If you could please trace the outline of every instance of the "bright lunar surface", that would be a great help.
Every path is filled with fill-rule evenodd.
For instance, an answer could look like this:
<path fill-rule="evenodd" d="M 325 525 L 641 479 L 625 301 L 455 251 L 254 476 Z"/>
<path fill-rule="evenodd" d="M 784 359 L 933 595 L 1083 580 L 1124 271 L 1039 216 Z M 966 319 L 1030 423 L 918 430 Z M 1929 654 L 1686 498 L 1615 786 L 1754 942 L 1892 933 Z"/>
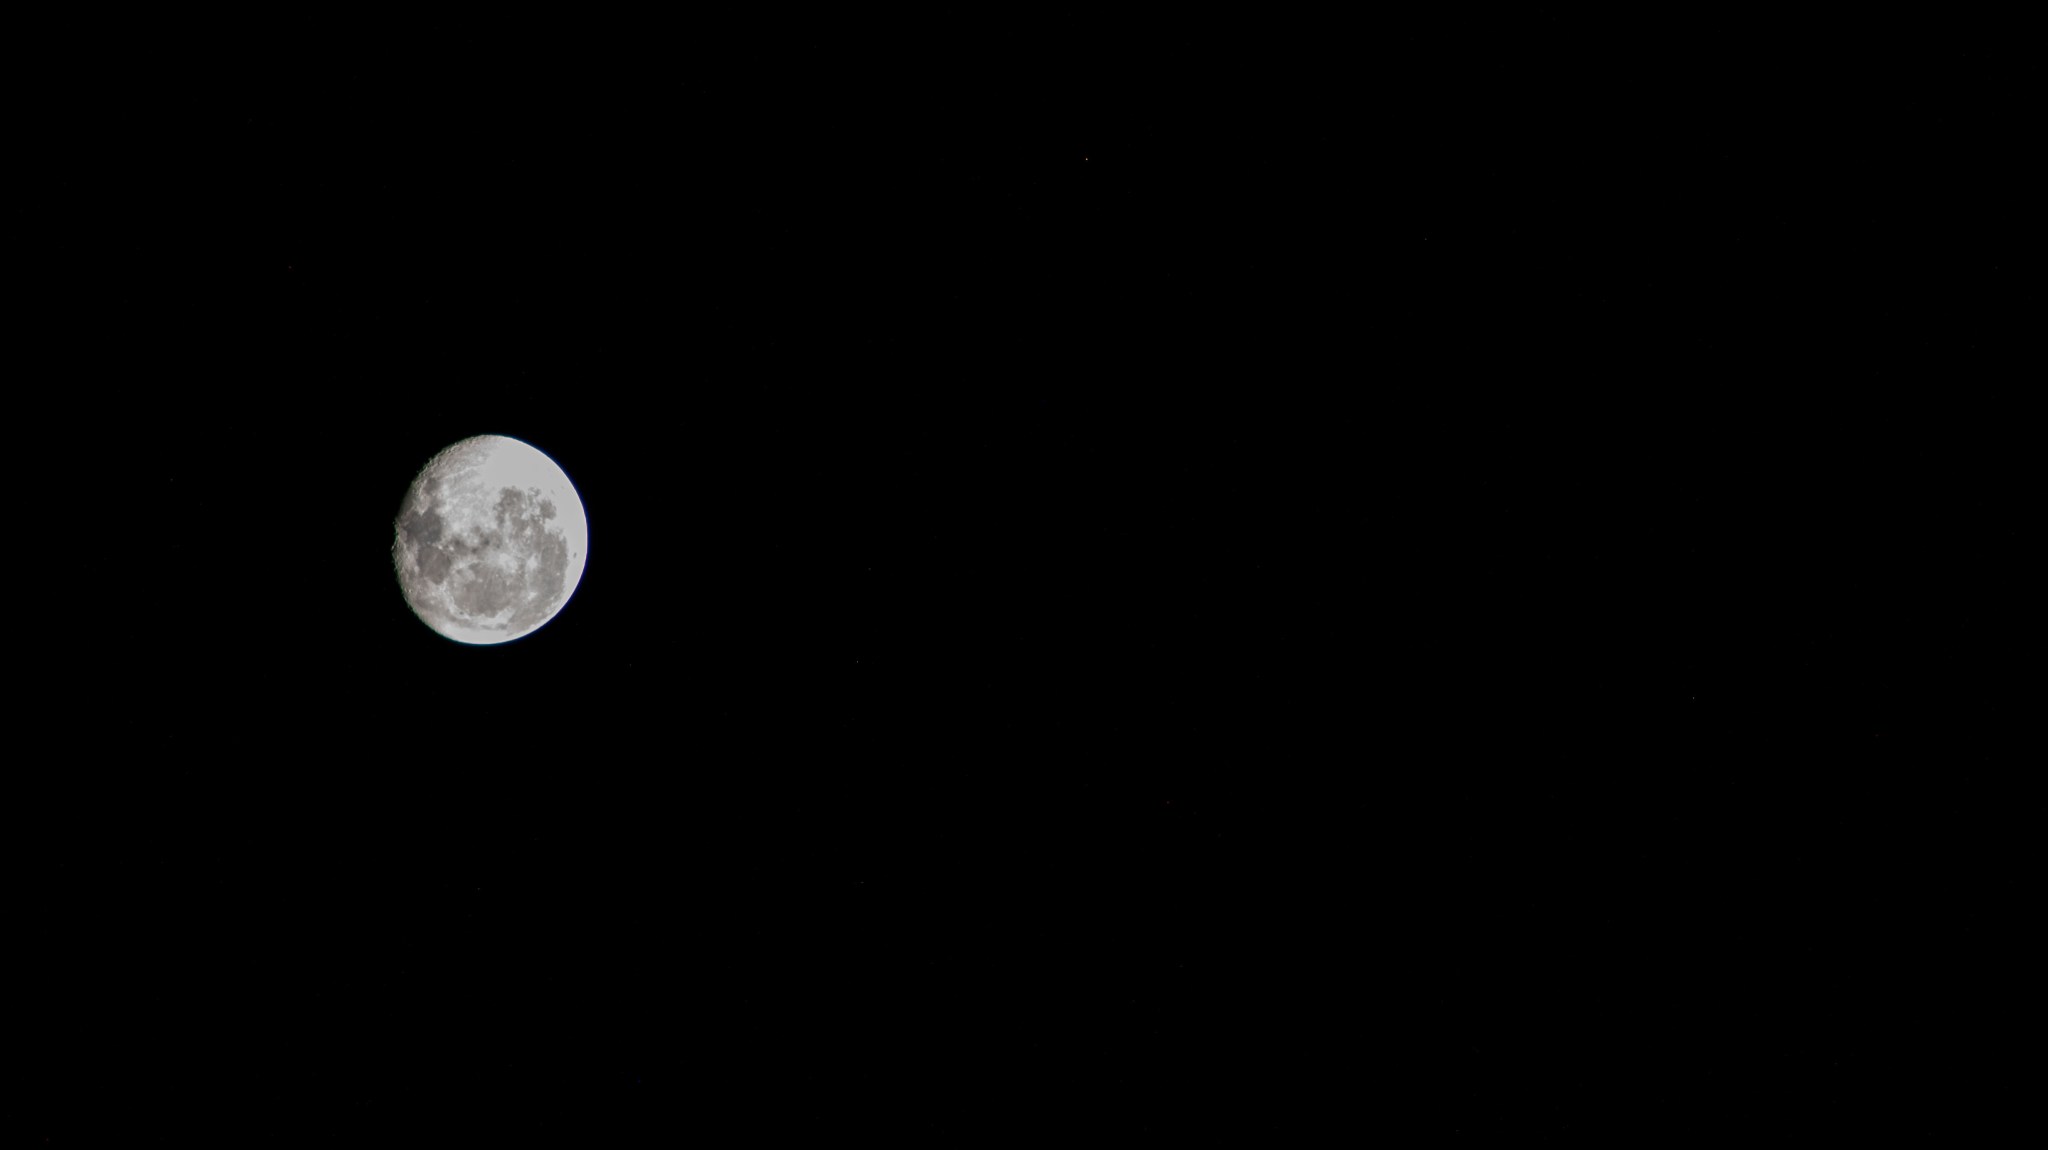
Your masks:
<path fill-rule="evenodd" d="M 461 441 L 434 455 L 410 486 L 397 519 L 393 556 L 399 582 L 410 607 L 423 622 L 444 636 L 468 644 L 497 644 L 524 636 L 550 621 L 576 590 L 587 553 L 587 525 L 582 504 L 567 476 L 550 458 L 521 440 L 488 434 Z"/>

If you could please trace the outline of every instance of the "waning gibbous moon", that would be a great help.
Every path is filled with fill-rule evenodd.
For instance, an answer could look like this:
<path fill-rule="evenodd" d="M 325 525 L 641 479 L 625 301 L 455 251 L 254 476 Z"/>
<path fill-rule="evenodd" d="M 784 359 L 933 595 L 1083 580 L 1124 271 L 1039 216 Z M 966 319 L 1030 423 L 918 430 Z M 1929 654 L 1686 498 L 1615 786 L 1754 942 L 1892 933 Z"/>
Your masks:
<path fill-rule="evenodd" d="M 570 598 L 579 583 L 587 555 L 587 523 L 580 497 L 564 472 L 552 459 L 522 440 L 486 434 L 457 442 L 433 456 L 410 485 L 395 523 L 394 564 L 402 592 L 416 617 L 440 634 L 464 644 L 498 644 L 526 635 L 549 622 Z"/>

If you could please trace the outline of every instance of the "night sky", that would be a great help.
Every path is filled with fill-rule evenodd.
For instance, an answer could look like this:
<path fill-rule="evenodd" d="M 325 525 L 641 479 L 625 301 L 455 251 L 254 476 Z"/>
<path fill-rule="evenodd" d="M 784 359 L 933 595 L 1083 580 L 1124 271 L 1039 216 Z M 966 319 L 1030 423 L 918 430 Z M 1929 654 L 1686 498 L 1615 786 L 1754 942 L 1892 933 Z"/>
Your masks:
<path fill-rule="evenodd" d="M 65 494 L 47 654 L 19 657 L 9 931 L 30 1138 L 82 1145 L 114 1130 L 283 1146 L 559 1132 L 593 1146 L 828 1135 L 974 1143 L 1021 1131 L 1082 1141 L 1225 1132 L 1282 1144 L 1323 1132 L 1443 1139 L 1888 1125 L 1979 1113 L 2017 1082 L 1978 1025 L 1998 1012 L 2018 903 L 2018 592 L 2037 522 L 2023 476 L 2014 139 L 1996 36 L 1583 29 L 1532 16 L 1521 26 L 1041 33 L 662 29 L 511 34 L 453 26 L 358 42 L 311 23 L 271 28 L 216 58 L 125 48 L 147 63 L 50 89 L 48 183 L 63 280 L 31 313 L 65 343 L 13 438 Z M 390 571 L 392 520 L 413 473 L 442 446 L 486 432 L 527 440 L 565 468 L 590 517 L 589 563 L 573 599 L 545 629 L 497 648 L 452 644 L 410 616 Z"/>

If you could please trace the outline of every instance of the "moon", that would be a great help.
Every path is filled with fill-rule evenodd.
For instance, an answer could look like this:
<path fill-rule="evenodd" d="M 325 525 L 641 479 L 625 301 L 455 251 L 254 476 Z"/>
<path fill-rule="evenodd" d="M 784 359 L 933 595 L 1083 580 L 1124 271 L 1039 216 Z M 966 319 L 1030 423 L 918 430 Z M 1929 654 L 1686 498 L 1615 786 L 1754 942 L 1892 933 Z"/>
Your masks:
<path fill-rule="evenodd" d="M 483 435 L 459 441 L 433 456 L 410 485 L 395 522 L 394 567 L 407 604 L 422 622 L 450 640 L 473 645 L 498 644 L 522 637 L 547 624 L 562 608 L 578 586 L 587 558 L 587 523 L 582 502 L 567 476 L 552 459 L 523 441 L 499 435 Z"/>

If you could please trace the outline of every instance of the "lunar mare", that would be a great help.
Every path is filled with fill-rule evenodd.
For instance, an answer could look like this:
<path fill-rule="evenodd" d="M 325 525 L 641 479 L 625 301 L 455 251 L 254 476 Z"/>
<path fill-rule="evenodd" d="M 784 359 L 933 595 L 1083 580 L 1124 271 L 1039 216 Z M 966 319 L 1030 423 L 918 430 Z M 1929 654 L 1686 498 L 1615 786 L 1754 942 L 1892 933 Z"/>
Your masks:
<path fill-rule="evenodd" d="M 575 591 L 587 557 L 587 524 L 579 497 L 567 477 L 553 461 L 532 446 L 505 436 L 479 436 L 453 444 L 430 459 L 409 488 L 395 523 L 394 566 L 407 603 L 423 622 L 448 638 L 470 644 L 499 644 L 532 632 L 552 619 Z"/>

